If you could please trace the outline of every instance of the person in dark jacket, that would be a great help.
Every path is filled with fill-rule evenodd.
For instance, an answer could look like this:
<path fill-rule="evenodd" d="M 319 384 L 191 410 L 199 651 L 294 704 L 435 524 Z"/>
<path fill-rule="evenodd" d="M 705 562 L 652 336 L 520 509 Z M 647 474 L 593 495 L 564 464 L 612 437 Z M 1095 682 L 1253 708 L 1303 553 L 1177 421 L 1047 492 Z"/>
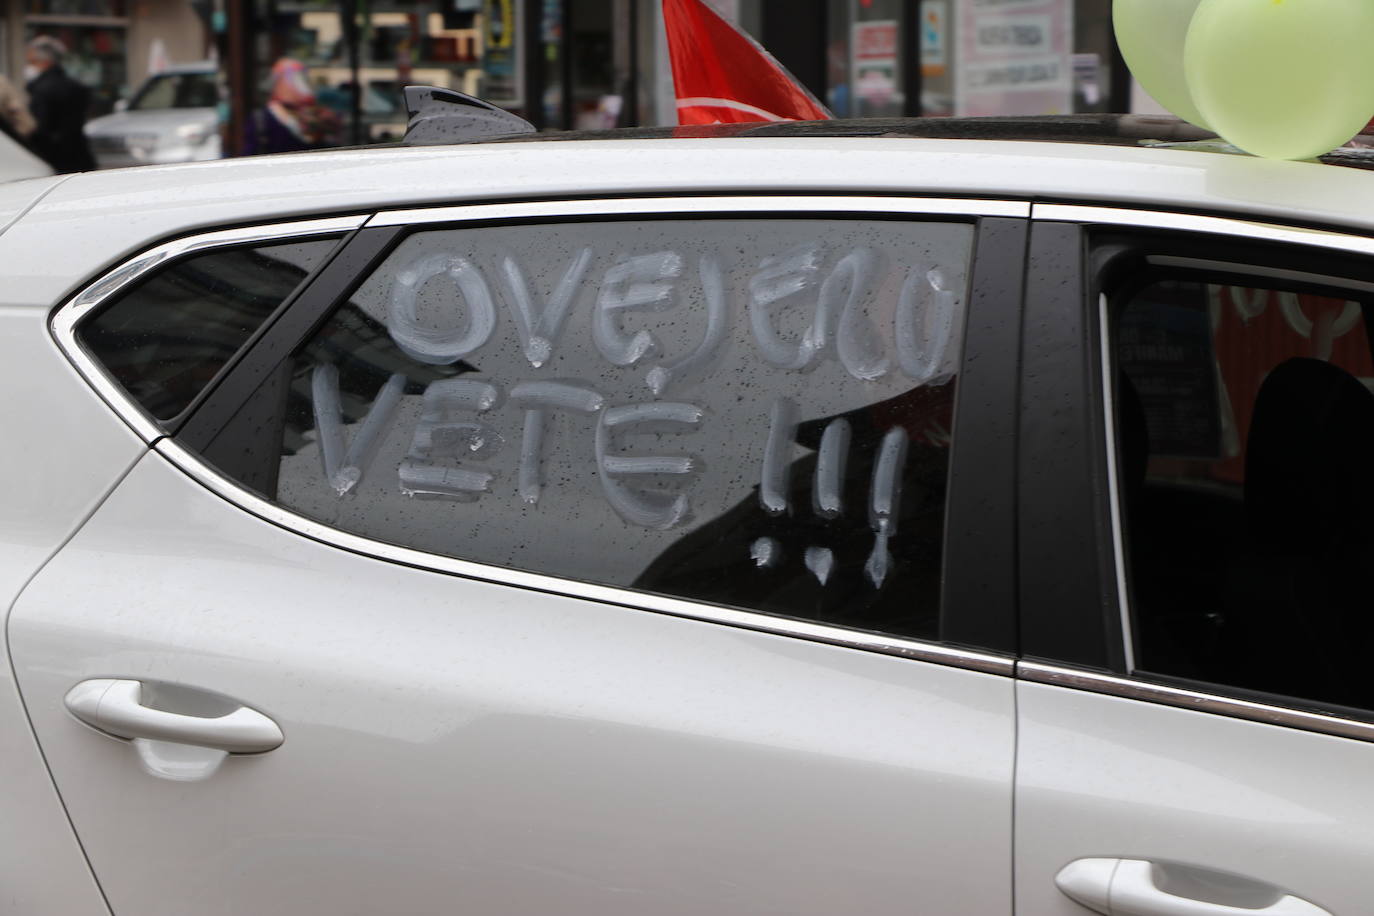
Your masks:
<path fill-rule="evenodd" d="M 83 130 L 90 101 L 89 90 L 66 73 L 61 64 L 65 49 L 61 42 L 49 36 L 39 36 L 31 41 L 26 48 L 26 62 L 36 73 L 26 85 L 30 108 L 37 126 L 29 140 L 31 148 L 58 173 L 94 170 L 96 165 Z"/>

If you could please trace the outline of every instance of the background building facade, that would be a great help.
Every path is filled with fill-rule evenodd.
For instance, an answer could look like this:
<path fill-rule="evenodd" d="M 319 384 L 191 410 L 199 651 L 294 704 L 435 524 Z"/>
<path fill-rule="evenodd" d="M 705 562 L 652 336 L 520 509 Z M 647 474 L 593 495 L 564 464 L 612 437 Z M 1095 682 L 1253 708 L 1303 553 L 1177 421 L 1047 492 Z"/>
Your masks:
<path fill-rule="evenodd" d="M 73 50 L 68 70 L 94 90 L 92 116 L 107 112 L 161 64 L 215 59 L 221 71 L 226 151 L 240 150 L 247 114 L 264 102 L 273 63 L 287 56 L 302 61 L 321 101 L 337 109 L 345 125 L 343 142 L 364 143 L 395 138 L 405 127 L 399 88 L 412 82 L 445 86 L 482 96 L 546 128 L 592 128 L 676 123 L 660 0 L 0 0 L 0 71 L 22 82 L 23 42 L 37 34 L 54 34 Z M 1111 35 L 1111 0 L 706 0 L 755 37 L 840 117 L 1054 114 L 1132 110 L 1132 86 Z M 1137 94 L 1134 109 L 1153 107 Z"/>
<path fill-rule="evenodd" d="M 70 53 L 65 65 L 72 75 L 92 90 L 92 116 L 107 113 L 161 61 L 187 63 L 204 60 L 208 51 L 208 27 L 211 8 L 208 2 L 194 4 L 188 0 L 0 0 L 0 70 L 19 84 L 23 83 L 24 43 L 39 34 L 53 35 L 63 41 Z"/>

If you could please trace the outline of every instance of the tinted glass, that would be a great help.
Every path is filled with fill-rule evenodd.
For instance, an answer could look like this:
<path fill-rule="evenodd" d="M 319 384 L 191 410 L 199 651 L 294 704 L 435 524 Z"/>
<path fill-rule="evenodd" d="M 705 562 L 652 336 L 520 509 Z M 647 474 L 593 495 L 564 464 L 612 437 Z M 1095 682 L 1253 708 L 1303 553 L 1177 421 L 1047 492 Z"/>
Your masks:
<path fill-rule="evenodd" d="M 213 445 L 210 458 L 297 512 L 370 538 L 488 564 L 904 634 L 935 636 L 954 391 L 973 229 L 969 225 L 872 221 L 724 220 L 625 222 L 433 231 L 410 236 L 245 409 L 247 415 Z M 243 448 L 263 428 L 279 431 L 256 456 Z"/>
<path fill-rule="evenodd" d="M 1293 288 L 1163 280 L 1132 294 L 1116 318 L 1117 412 L 1122 487 L 1139 667 L 1149 671 L 1336 704 L 1374 708 L 1374 684 L 1362 656 L 1374 635 L 1365 573 L 1374 557 L 1374 394 L 1367 303 Z"/>
<path fill-rule="evenodd" d="M 77 337 L 90 354 L 154 417 L 164 421 L 179 415 L 270 314 L 286 300 L 337 244 L 337 238 L 218 250 L 182 259 L 139 283 L 78 327 Z"/>

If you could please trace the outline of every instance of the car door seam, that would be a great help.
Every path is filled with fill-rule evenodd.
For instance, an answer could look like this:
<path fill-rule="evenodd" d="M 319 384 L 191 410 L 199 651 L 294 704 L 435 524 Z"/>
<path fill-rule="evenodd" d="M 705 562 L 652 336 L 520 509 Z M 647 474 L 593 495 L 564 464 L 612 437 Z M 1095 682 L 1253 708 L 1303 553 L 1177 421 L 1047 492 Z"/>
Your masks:
<path fill-rule="evenodd" d="M 36 197 L 7 223 L 0 227 L 0 237 L 22 220 L 59 187 L 63 186 L 73 175 L 59 176 L 59 180 L 55 181 Z"/>
<path fill-rule="evenodd" d="M 4 628 L 5 657 L 15 689 L 15 693 L 28 726 L 34 747 L 48 775 L 54 793 L 71 830 L 73 838 L 85 861 L 92 880 L 108 912 L 113 916 L 113 908 L 87 851 L 39 738 L 18 674 L 10 637 L 10 624 L 14 609 L 21 600 L 32 583 L 78 534 L 151 450 L 150 445 L 139 451 L 101 496 L 94 503 L 71 527 L 67 533 L 26 579 L 5 611 Z"/>

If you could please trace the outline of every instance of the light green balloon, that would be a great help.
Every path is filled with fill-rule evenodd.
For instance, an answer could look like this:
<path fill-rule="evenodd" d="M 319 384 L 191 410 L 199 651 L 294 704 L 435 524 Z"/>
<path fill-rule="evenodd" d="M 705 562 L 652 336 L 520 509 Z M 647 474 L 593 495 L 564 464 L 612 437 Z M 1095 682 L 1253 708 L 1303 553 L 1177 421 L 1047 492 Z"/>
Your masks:
<path fill-rule="evenodd" d="M 1374 0 L 1201 0 L 1185 43 L 1185 71 L 1192 98 L 1214 129 L 1227 141 L 1254 155 L 1278 159 L 1310 159 L 1326 153 L 1350 140 L 1374 115 L 1374 76 L 1367 65 L 1374 50 Z"/>
<path fill-rule="evenodd" d="M 1190 23 L 1200 0 L 1113 0 L 1113 25 L 1121 52 L 1134 77 L 1151 96 L 1172 113 L 1201 127 L 1211 129 L 1192 99 L 1184 75 L 1183 58 L 1185 41 Z"/>

